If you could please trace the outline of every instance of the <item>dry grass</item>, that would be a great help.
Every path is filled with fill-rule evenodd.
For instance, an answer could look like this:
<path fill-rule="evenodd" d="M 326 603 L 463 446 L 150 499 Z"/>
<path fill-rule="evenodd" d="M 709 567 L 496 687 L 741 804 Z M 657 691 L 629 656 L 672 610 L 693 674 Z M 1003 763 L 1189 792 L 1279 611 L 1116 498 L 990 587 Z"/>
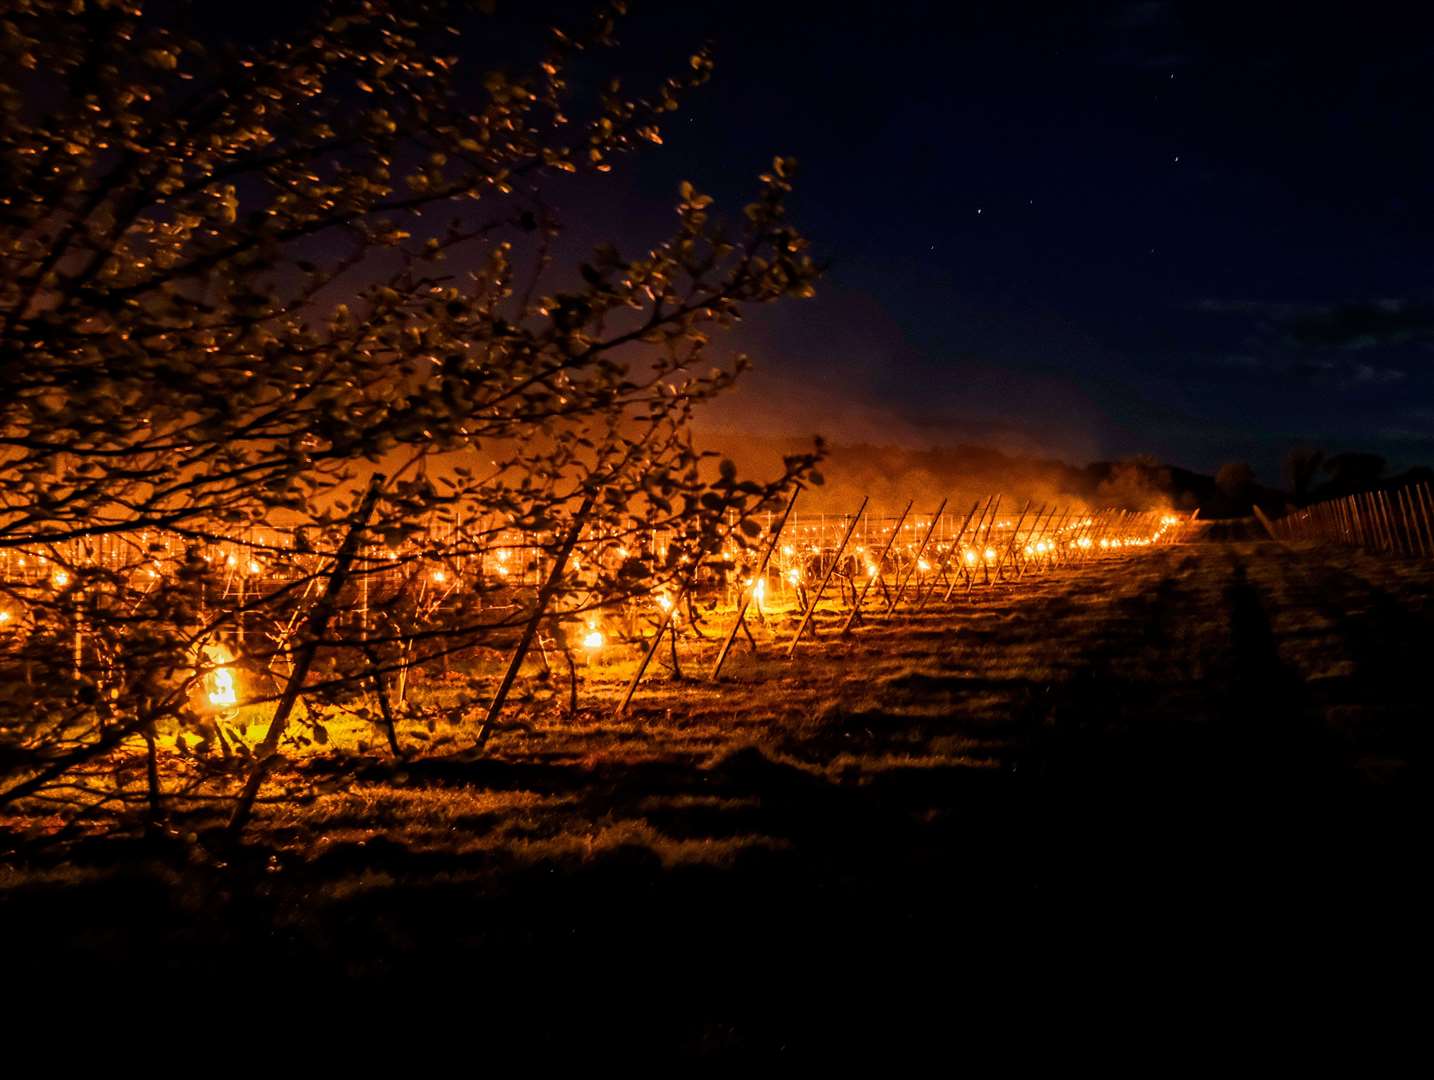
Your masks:
<path fill-rule="evenodd" d="M 458 753 L 373 765 L 343 753 L 363 731 L 339 732 L 331 752 L 296 763 L 279 781 L 307 792 L 305 800 L 263 804 L 241 852 L 205 845 L 214 810 L 190 811 L 177 842 L 97 840 L 29 858 L 0 878 L 0 913 L 54 929 L 84 896 L 87 949 L 133 962 L 128 935 L 137 921 L 155 941 L 202 943 L 206 965 L 237 965 L 255 949 L 266 964 L 363 979 L 432 973 L 457 955 L 521 981 L 534 962 L 563 972 L 630 966 L 689 995 L 652 1005 L 674 1047 L 703 1049 L 737 985 L 744 986 L 738 1044 L 761 1048 L 817 1030 L 772 1021 L 780 994 L 751 986 L 752 973 L 791 964 L 819 997 L 838 957 L 855 950 L 867 967 L 936 952 L 961 964 L 1011 941 L 1053 943 L 1072 919 L 1157 941 L 1177 909 L 1190 947 L 1251 932 L 1242 914 L 1286 896 L 1301 920 L 1330 917 L 1394 886 L 1428 699 L 1427 665 L 1434 639 L 1430 568 L 1358 554 L 1294 551 L 1271 545 L 1189 545 L 1006 588 L 979 590 L 950 608 L 873 624 L 839 642 L 827 617 L 821 639 L 785 662 L 765 629 L 756 656 L 740 645 L 718 684 L 652 675 L 623 719 L 611 713 L 626 676 L 618 663 L 592 669 L 576 717 L 541 696 L 515 712 L 481 760 Z M 472 728 L 439 730 L 459 752 Z M 1085 930 L 1059 938 L 1064 949 L 1090 938 Z M 689 649 L 688 674 L 705 669 Z"/>

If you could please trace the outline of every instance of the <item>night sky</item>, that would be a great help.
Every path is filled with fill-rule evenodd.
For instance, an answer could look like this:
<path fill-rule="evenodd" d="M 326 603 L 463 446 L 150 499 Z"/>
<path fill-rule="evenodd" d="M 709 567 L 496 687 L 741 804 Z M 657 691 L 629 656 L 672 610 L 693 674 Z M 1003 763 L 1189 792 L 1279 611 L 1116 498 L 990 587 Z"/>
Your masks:
<path fill-rule="evenodd" d="M 664 149 L 627 163 L 574 211 L 601 234 L 640 234 L 662 225 L 676 180 L 687 176 L 735 213 L 773 153 L 794 154 L 802 164 L 794 216 L 832 266 L 816 300 L 757 313 L 738 336 L 760 369 L 717 419 L 730 430 L 820 431 L 829 438 L 932 443 L 972 441 L 1084 460 L 1140 453 L 1204 470 L 1245 458 L 1270 482 L 1291 445 L 1378 450 L 1397 464 L 1434 460 L 1434 378 L 1429 369 L 1429 253 L 1434 214 L 1434 143 L 1429 136 L 1431 27 L 1398 6 L 1344 5 L 1343 14 L 1321 14 L 1307 5 L 888 3 L 635 5 L 624 56 L 665 57 L 706 36 L 717 44 L 717 74 L 669 128 Z"/>
<path fill-rule="evenodd" d="M 635 92 L 678 67 L 703 39 L 715 43 L 717 73 L 665 127 L 665 145 L 621 160 L 607 177 L 557 182 L 549 193 L 569 231 L 563 246 L 572 263 L 605 239 L 629 254 L 669 233 L 677 183 L 688 178 L 735 218 L 775 153 L 801 162 L 793 217 L 831 267 L 814 300 L 759 310 L 721 346 L 751 352 L 758 369 L 705 423 L 726 433 L 791 434 L 918 445 L 971 442 L 1083 461 L 1140 454 L 1203 470 L 1248 459 L 1265 482 L 1279 482 L 1283 456 L 1294 445 L 1379 451 L 1396 466 L 1434 461 L 1434 295 L 1428 267 L 1434 230 L 1434 149 L 1429 120 L 1434 80 L 1434 25 L 1410 4 L 1041 3 L 785 2 L 669 3 L 633 0 L 614 65 Z M 468 70 L 532 60 L 549 24 L 593 5 L 496 2 L 496 15 L 460 46 Z M 208 9 L 229 33 L 264 35 L 306 5 L 258 0 L 241 21 L 229 7 Z"/>

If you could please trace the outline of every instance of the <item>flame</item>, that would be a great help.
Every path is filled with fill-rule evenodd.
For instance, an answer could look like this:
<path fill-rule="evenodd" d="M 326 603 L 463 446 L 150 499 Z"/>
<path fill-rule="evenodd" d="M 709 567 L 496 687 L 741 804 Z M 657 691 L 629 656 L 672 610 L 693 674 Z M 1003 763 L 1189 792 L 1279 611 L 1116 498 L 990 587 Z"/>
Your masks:
<path fill-rule="evenodd" d="M 444 584 L 447 580 L 447 574 L 441 569 L 432 572 L 431 577 L 432 581 L 437 584 Z"/>
<path fill-rule="evenodd" d="M 800 570 L 796 568 L 792 568 L 787 573 L 787 579 L 791 585 L 796 586 L 801 581 L 801 574 Z"/>
<path fill-rule="evenodd" d="M 595 628 L 590 628 L 588 633 L 582 639 L 582 646 L 590 650 L 597 650 L 602 648 L 605 642 L 604 636 L 600 631 Z"/>
<path fill-rule="evenodd" d="M 233 655 L 223 643 L 214 643 L 204 647 L 204 659 L 215 665 L 208 674 L 209 691 L 207 696 L 210 703 L 214 708 L 222 710 L 232 709 L 238 704 L 237 685 L 233 671 L 229 666 L 233 660 Z"/>
<path fill-rule="evenodd" d="M 237 695 L 233 673 L 228 667 L 218 667 L 211 672 L 210 678 L 213 688 L 208 695 L 209 702 L 217 708 L 225 709 L 232 708 L 237 705 Z"/>
<path fill-rule="evenodd" d="M 70 574 L 62 568 L 56 568 L 51 575 L 51 583 L 55 589 L 62 589 L 66 587 L 70 584 L 71 578 Z"/>

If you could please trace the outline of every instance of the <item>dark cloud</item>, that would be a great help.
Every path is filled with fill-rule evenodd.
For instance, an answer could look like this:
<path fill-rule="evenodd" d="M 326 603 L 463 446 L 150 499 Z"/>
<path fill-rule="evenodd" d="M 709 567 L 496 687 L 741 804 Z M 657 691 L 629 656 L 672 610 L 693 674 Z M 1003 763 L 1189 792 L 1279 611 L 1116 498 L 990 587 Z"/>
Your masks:
<path fill-rule="evenodd" d="M 1321 349 L 1366 349 L 1434 342 L 1434 305 L 1392 299 L 1311 309 L 1285 321 L 1283 329 L 1295 347 Z"/>
<path fill-rule="evenodd" d="M 1395 368 L 1383 367 L 1367 364 L 1356 364 L 1351 375 L 1355 383 L 1382 385 L 1402 381 L 1406 376 L 1405 372 Z"/>
<path fill-rule="evenodd" d="M 1246 349 L 1208 357 L 1206 363 L 1213 368 L 1287 374 L 1316 384 L 1342 388 L 1380 388 L 1405 381 L 1411 367 L 1419 366 L 1420 355 L 1434 340 L 1434 303 L 1397 298 L 1343 304 L 1317 305 L 1205 298 L 1194 305 L 1195 310 L 1213 315 L 1236 315 L 1249 322 Z"/>

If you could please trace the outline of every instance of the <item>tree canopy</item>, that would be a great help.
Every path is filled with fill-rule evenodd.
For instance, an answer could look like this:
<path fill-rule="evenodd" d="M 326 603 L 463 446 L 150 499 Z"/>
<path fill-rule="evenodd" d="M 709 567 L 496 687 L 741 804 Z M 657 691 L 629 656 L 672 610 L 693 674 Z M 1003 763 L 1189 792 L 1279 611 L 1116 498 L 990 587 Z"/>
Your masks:
<path fill-rule="evenodd" d="M 465 73 L 455 41 L 483 24 L 485 6 L 432 0 L 330 2 L 297 32 L 260 47 L 210 41 L 192 30 L 187 5 L 149 9 L 137 0 L 18 0 L 0 21 L 0 603 L 3 607 L 0 800 L 41 792 L 135 736 L 151 740 L 159 724 L 209 730 L 201 692 L 228 657 L 238 657 L 277 702 L 298 682 L 310 701 L 356 697 L 395 670 L 506 641 L 534 615 L 532 590 L 499 610 L 492 597 L 513 584 L 483 570 L 519 536 L 535 570 L 557 564 L 550 604 L 559 618 L 629 602 L 717 562 L 812 470 L 818 452 L 791 456 L 782 475 L 757 482 L 705 465 L 689 434 L 694 408 L 729 387 L 746 362 L 713 363 L 711 338 L 752 305 L 811 295 L 817 268 L 785 211 L 794 165 L 777 157 L 733 227 L 717 218 L 712 198 L 683 183 L 671 237 L 636 254 L 607 243 L 573 267 L 555 255 L 563 177 L 606 173 L 635 150 L 660 146 L 662 123 L 712 72 L 706 49 L 675 58 L 672 75 L 630 92 L 618 71 L 600 75 L 624 8 L 611 3 L 584 26 L 553 29 L 531 65 Z M 346 625 L 343 600 L 371 587 L 382 615 Z M 463 568 L 463 588 L 435 589 L 446 568 Z M 570 533 L 581 548 L 570 564 L 556 555 Z M 328 675 L 306 684 L 306 656 Z M 329 593 L 337 610 L 312 619 Z"/>

